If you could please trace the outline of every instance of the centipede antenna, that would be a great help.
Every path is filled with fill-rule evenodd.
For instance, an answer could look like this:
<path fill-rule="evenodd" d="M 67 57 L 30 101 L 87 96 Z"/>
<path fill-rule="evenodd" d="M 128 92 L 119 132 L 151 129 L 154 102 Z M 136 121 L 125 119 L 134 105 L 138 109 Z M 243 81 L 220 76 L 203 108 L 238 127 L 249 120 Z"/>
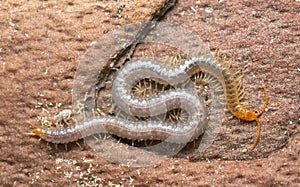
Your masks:
<path fill-rule="evenodd" d="M 260 112 L 257 113 L 257 117 L 259 117 L 264 111 L 265 113 L 265 110 L 267 107 L 269 99 L 267 89 L 265 85 L 263 85 L 263 87 L 265 95 L 265 101 L 264 105 L 260 111 Z"/>
<path fill-rule="evenodd" d="M 29 133 L 26 132 L 22 134 L 30 136 L 36 136 L 36 134 L 32 132 L 27 132 Z"/>
<path fill-rule="evenodd" d="M 256 137 L 251 147 L 251 150 L 254 150 L 258 143 L 260 139 L 261 131 L 261 125 L 258 119 L 255 120 L 257 124 L 257 132 Z"/>
<path fill-rule="evenodd" d="M 30 136 L 35 136 L 37 135 L 33 132 L 26 132 L 22 134 Z M 30 122 L 28 121 L 26 122 L 29 124 L 34 128 L 35 128 L 37 127 Z"/>

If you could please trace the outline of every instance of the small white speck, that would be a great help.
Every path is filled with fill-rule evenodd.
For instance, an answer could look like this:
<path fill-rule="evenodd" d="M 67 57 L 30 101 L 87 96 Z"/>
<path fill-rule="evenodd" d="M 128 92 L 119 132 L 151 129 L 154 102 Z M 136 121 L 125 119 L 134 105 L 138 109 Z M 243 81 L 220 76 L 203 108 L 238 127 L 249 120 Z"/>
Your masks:
<path fill-rule="evenodd" d="M 93 42 L 92 43 L 91 41 L 90 46 L 92 46 L 98 42 L 95 41 Z"/>
<path fill-rule="evenodd" d="M 196 9 L 192 6 L 190 7 L 192 11 L 196 13 Z"/>
<path fill-rule="evenodd" d="M 114 62 L 113 62 L 109 65 L 111 69 L 112 68 L 114 67 Z"/>
<path fill-rule="evenodd" d="M 81 172 L 80 171 L 79 178 L 81 179 L 83 177 L 83 173 Z"/>
<path fill-rule="evenodd" d="M 205 11 L 207 13 L 212 13 L 213 11 L 214 10 L 210 8 L 206 8 Z"/>
<path fill-rule="evenodd" d="M 46 113 L 49 114 L 49 111 L 47 109 L 43 108 L 42 109 L 42 113 Z M 38 102 L 38 104 L 39 104 L 39 103 Z"/>
<path fill-rule="evenodd" d="M 56 103 L 56 108 L 58 108 L 62 107 L 62 103 Z"/>
<path fill-rule="evenodd" d="M 14 27 L 16 25 L 14 23 L 10 22 L 9 21 L 9 26 Z"/>
<path fill-rule="evenodd" d="M 55 160 L 56 164 L 59 164 L 63 162 L 63 160 L 64 159 L 58 158 Z"/>
<path fill-rule="evenodd" d="M 54 117 L 56 118 L 61 122 L 65 122 L 65 123 L 70 120 L 72 115 L 72 111 L 68 109 L 62 111 L 57 115 Z"/>
<path fill-rule="evenodd" d="M 70 172 L 64 171 L 65 177 L 66 178 L 71 178 L 73 173 L 74 172 Z"/>
<path fill-rule="evenodd" d="M 132 184 L 134 180 L 131 176 L 129 177 L 130 181 L 129 180 L 130 184 Z"/>
<path fill-rule="evenodd" d="M 86 159 L 82 162 L 87 163 L 94 161 L 92 160 L 88 160 Z"/>

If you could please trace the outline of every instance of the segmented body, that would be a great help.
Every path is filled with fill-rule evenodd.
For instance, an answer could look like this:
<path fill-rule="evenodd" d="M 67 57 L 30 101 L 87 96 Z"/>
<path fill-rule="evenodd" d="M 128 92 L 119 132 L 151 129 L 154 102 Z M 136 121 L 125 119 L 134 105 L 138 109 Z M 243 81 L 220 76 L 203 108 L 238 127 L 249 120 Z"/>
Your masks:
<path fill-rule="evenodd" d="M 259 126 L 261 125 L 257 119 L 266 107 L 268 100 L 267 94 L 264 108 L 258 113 L 248 109 L 240 102 L 243 96 L 243 91 L 241 88 L 241 78 L 237 78 L 230 72 L 228 68 L 211 59 L 202 57 L 194 57 L 178 67 L 168 69 L 167 67 L 160 63 L 150 60 L 140 60 L 126 64 L 124 68 L 120 71 L 114 82 L 112 92 L 113 100 L 119 108 L 129 115 L 142 117 L 159 115 L 176 108 L 181 108 L 188 112 L 189 117 L 186 123 L 174 125 L 166 122 L 152 121 L 131 121 L 116 117 L 103 117 L 101 116 L 92 118 L 65 129 L 53 130 L 49 130 L 38 128 L 34 128 L 34 134 L 49 142 L 58 143 L 67 143 L 96 133 L 105 132 L 129 139 L 136 140 L 165 140 L 169 142 L 180 143 L 185 143 L 193 140 L 203 133 L 207 124 L 206 117 L 206 111 L 201 101 L 196 94 L 188 90 L 180 89 L 170 90 L 158 95 L 147 98 L 138 98 L 132 94 L 132 88 L 138 80 L 149 78 L 153 78 L 162 80 L 174 86 L 185 84 L 188 78 L 197 72 L 202 72 L 205 77 L 209 77 L 208 84 L 217 87 L 221 84 L 220 94 L 225 96 L 227 107 L 232 114 L 240 119 L 248 121 L 256 120 Z M 251 148 L 255 147 L 259 139 L 260 129 L 259 131 L 256 140 Z"/>

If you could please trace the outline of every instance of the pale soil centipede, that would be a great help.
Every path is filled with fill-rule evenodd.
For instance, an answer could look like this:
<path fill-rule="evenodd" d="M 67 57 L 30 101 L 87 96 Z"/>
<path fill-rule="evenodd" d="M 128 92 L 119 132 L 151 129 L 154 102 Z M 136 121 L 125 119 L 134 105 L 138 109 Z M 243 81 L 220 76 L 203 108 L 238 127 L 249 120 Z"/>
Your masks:
<path fill-rule="evenodd" d="M 236 77 L 236 74 L 232 73 L 228 68 L 214 60 L 202 57 L 193 57 L 192 59 L 185 61 L 185 64 L 173 69 L 168 69 L 161 64 L 155 62 L 150 60 L 139 60 L 135 62 L 127 64 L 120 72 L 114 83 L 113 92 L 113 98 L 120 108 L 129 114 L 140 116 L 158 115 L 161 113 L 174 108 L 185 106 L 189 114 L 189 123 L 179 126 L 173 126 L 162 122 L 154 124 L 146 122 L 130 122 L 114 117 L 105 117 L 99 116 L 77 124 L 66 129 L 50 130 L 35 127 L 32 133 L 25 134 L 39 136 L 40 138 L 53 143 L 66 143 L 80 139 L 95 133 L 106 132 L 125 138 L 136 140 L 148 140 L 155 139 L 160 140 L 169 139 L 170 142 L 181 143 L 193 140 L 203 133 L 206 123 L 206 112 L 202 103 L 191 94 L 182 90 L 178 90 L 184 94 L 182 95 L 175 91 L 170 91 L 163 95 L 155 96 L 145 100 L 135 97 L 130 93 L 133 85 L 138 79 L 145 78 L 144 75 L 152 76 L 168 81 L 171 85 L 181 84 L 185 76 L 191 77 L 196 72 L 201 72 L 208 76 L 213 77 L 212 84 L 220 84 L 224 93 L 227 107 L 230 112 L 239 119 L 251 122 L 255 120 L 258 126 L 256 137 L 251 147 L 252 151 L 259 141 L 261 130 L 261 125 L 258 118 L 266 109 L 268 102 L 268 95 L 266 86 L 263 86 L 265 94 L 265 102 L 262 108 L 259 112 L 245 107 L 241 102 L 244 95 L 244 91 L 242 85 L 241 77 Z M 188 104 L 190 99 L 193 104 Z"/>

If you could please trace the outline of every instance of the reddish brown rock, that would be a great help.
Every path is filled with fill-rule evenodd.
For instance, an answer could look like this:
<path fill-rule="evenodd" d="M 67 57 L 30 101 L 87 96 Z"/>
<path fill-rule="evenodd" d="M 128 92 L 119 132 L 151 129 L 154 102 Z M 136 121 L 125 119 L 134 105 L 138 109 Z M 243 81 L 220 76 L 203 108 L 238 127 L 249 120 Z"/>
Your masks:
<path fill-rule="evenodd" d="M 213 145 L 204 153 L 191 152 L 187 151 L 158 165 L 141 168 L 124 167 L 109 163 L 86 146 L 81 149 L 74 144 L 69 144 L 67 151 L 62 144 L 57 148 L 42 141 L 22 134 L 32 130 L 30 123 L 39 124 L 38 115 L 51 121 L 62 109 L 70 109 L 72 102 L 72 89 L 74 77 L 78 65 L 92 42 L 97 40 L 105 33 L 125 24 L 148 20 L 164 5 L 165 1 L 142 2 L 138 1 L 100 1 L 94 2 L 69 0 L 65 2 L 55 1 L 6 1 L 0 3 L 0 89 L 0 153 L 0 186 L 54 186 L 89 185 L 160 186 L 170 185 L 175 186 L 193 186 L 206 185 L 217 186 L 246 185 L 269 186 L 296 186 L 300 184 L 299 157 L 300 79 L 300 33 L 299 29 L 300 21 L 300 3 L 296 1 L 257 2 L 253 1 L 179 1 L 174 9 L 168 13 L 164 21 L 183 27 L 199 36 L 204 42 L 208 43 L 212 51 L 218 49 L 233 61 L 232 66 L 233 70 L 241 70 L 244 75 L 244 84 L 247 92 L 246 99 L 256 109 L 260 109 L 264 98 L 261 86 L 263 82 L 267 85 L 270 97 L 269 109 L 260 118 L 263 126 L 261 140 L 255 151 L 246 151 L 253 141 L 256 131 L 255 123 L 241 122 L 228 114 L 219 134 Z M 121 4 L 126 6 L 120 10 Z"/>

